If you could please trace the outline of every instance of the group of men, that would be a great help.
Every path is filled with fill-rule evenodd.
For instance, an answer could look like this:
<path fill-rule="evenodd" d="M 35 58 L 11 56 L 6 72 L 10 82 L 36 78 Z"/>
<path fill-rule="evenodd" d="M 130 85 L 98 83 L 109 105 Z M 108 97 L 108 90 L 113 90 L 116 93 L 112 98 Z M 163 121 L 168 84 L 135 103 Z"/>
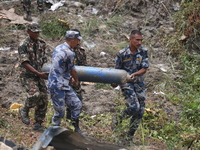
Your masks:
<path fill-rule="evenodd" d="M 59 126 L 67 111 L 66 119 L 70 119 L 75 129 L 74 131 L 82 134 L 86 134 L 79 128 L 79 120 L 82 107 L 82 99 L 81 88 L 77 73 L 75 69 L 75 65 L 86 65 L 86 59 L 85 50 L 80 47 L 80 45 L 82 38 L 79 30 L 75 29 L 67 31 L 65 36 L 66 38 L 64 43 L 57 46 L 53 52 L 51 62 L 52 66 L 49 72 L 41 72 L 42 65 L 47 62 L 46 53 L 46 42 L 38 36 L 41 31 L 39 24 L 35 23 L 31 23 L 27 25 L 28 37 L 21 42 L 18 49 L 20 64 L 20 79 L 23 87 L 24 87 L 27 94 L 25 104 L 20 108 L 19 113 L 20 113 L 22 122 L 28 125 L 30 124 L 29 111 L 31 108 L 35 108 L 35 122 L 33 126 L 33 130 L 38 131 L 43 131 L 46 129 L 42 124 L 45 118 L 45 115 L 47 111 L 48 99 L 47 91 L 49 92 L 52 100 L 54 110 L 54 114 L 52 118 L 52 126 Z M 130 128 L 126 138 L 131 140 L 135 132 L 144 113 L 145 103 L 145 92 L 144 75 L 149 67 L 147 49 L 141 46 L 143 38 L 141 32 L 137 30 L 133 30 L 130 35 L 130 45 L 119 51 L 116 57 L 116 69 L 123 69 L 129 73 L 131 78 L 124 85 L 120 85 L 122 92 L 125 97 L 127 109 L 123 110 L 119 117 L 115 119 L 114 126 L 116 127 L 123 119 L 130 118 Z M 112 82 L 111 86 L 115 87 L 119 85 Z M 47 80 L 47 84 L 45 86 L 45 80 Z"/>

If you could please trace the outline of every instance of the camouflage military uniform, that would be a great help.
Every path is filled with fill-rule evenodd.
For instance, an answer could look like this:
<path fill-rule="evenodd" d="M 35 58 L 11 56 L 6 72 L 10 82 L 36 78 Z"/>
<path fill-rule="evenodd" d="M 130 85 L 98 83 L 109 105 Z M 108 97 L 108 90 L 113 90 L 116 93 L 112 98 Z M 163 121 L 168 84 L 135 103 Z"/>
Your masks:
<path fill-rule="evenodd" d="M 78 66 L 85 66 L 87 65 L 86 58 L 86 54 L 84 49 L 83 48 L 79 48 L 74 50 L 75 53 L 74 64 Z M 77 96 L 78 96 L 81 101 L 82 101 L 82 91 L 80 83 L 79 86 L 75 86 L 71 85 Z"/>
<path fill-rule="evenodd" d="M 74 53 L 75 53 L 74 64 L 78 66 L 85 66 L 87 65 L 86 56 L 85 50 L 82 48 L 80 47 L 76 49 L 75 48 Z M 78 86 L 73 86 L 73 84 L 74 83 L 70 82 L 70 86 L 71 86 L 78 97 L 82 102 L 82 90 L 81 85 L 80 82 Z M 67 116 L 66 118 L 70 120 L 71 118 L 71 112 L 69 108 L 67 106 Z"/>
<path fill-rule="evenodd" d="M 146 100 L 145 94 L 145 90 L 144 75 L 140 75 L 142 76 L 135 76 L 135 80 L 130 83 L 127 83 L 123 85 L 121 85 L 121 89 L 123 94 L 125 97 L 127 109 L 123 110 L 122 117 L 123 117 L 127 118 L 131 116 L 130 125 L 130 131 L 128 132 L 133 132 L 130 134 L 134 134 L 134 133 L 137 129 L 140 121 L 143 116 L 145 107 L 145 98 Z M 146 49 L 141 46 L 137 49 L 136 53 L 134 54 L 130 51 L 130 47 L 129 46 L 119 51 L 116 57 L 116 69 L 122 69 L 126 71 L 130 74 L 134 73 L 138 71 L 143 68 L 148 68 L 149 66 L 148 60 L 147 49 Z"/>
<path fill-rule="evenodd" d="M 32 21 L 31 14 L 31 0 L 22 0 L 24 10 L 26 14 L 25 15 L 24 19 L 30 21 Z M 43 0 L 37 0 L 37 4 L 38 6 L 37 7 L 40 13 L 44 12 L 43 11 Z"/>
<path fill-rule="evenodd" d="M 26 96 L 27 98 L 25 102 L 25 107 L 29 109 L 35 107 L 35 121 L 37 122 L 41 122 L 44 120 L 47 109 L 47 103 L 48 105 L 47 96 L 47 91 L 46 86 L 44 80 L 32 73 L 28 71 L 21 65 L 20 70 L 20 78 L 22 85 L 24 88 L 26 92 Z M 44 40 L 40 39 L 39 38 L 35 44 L 29 37 L 28 37 L 20 43 L 18 50 L 20 61 L 21 64 L 24 62 L 29 62 L 30 65 L 37 70 L 41 72 L 41 68 L 43 64 L 47 62 L 46 55 L 45 57 L 45 52 L 46 44 Z"/>

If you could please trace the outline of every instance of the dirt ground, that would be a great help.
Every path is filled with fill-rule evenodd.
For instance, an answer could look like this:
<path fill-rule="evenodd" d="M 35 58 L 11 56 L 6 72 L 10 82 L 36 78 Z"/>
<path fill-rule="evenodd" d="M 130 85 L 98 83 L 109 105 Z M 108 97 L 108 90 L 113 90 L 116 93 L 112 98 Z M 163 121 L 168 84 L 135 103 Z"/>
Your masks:
<path fill-rule="evenodd" d="M 37 140 L 41 133 L 37 133 L 29 132 L 30 128 L 21 123 L 21 121 L 17 119 L 17 117 L 8 111 L 11 104 L 15 102 L 23 105 L 24 97 L 23 90 L 20 84 L 19 79 L 19 75 L 17 71 L 18 67 L 18 57 L 17 48 L 20 41 L 26 36 L 26 32 L 23 30 L 10 30 L 5 27 L 11 24 L 11 20 L 5 19 L 0 18 L 0 23 L 1 29 L 6 29 L 0 31 L 0 41 L 3 41 L 3 44 L 0 50 L 0 105 L 1 116 L 6 120 L 12 124 L 16 124 L 16 126 L 23 127 L 24 131 L 23 132 L 31 137 L 29 139 L 32 143 Z M 156 49 L 151 49 L 149 45 L 149 60 L 151 65 L 146 75 L 147 95 L 147 103 L 154 101 L 166 106 L 166 111 L 171 115 L 178 115 L 178 108 L 172 104 L 168 102 L 161 96 L 157 93 L 162 91 L 154 91 L 156 84 L 162 81 L 164 73 L 170 70 L 171 67 L 165 50 L 161 48 L 163 46 L 158 44 L 157 39 L 153 42 Z M 115 112 L 115 107 L 118 104 L 113 101 L 118 95 L 120 91 L 116 89 L 112 89 L 111 87 L 104 89 L 97 89 L 94 83 L 83 82 L 82 87 L 84 89 L 83 100 L 83 111 L 90 115 L 95 115 L 108 112 Z M 114 60 L 115 54 L 103 48 L 100 44 L 93 48 L 88 47 L 84 42 L 83 45 L 86 49 L 87 57 L 87 61 L 89 65 L 94 67 L 113 68 L 114 66 Z M 20 2 L 2 3 L 0 1 L 0 11 L 4 10 L 8 10 L 13 7 L 23 21 L 23 14 L 21 10 L 22 8 Z M 65 41 L 47 40 L 46 41 L 50 48 L 48 53 L 51 54 L 54 47 Z M 117 6 L 116 1 L 107 1 L 107 6 Z M 99 39 L 90 39 L 87 37 L 87 41 L 92 41 L 95 43 L 99 43 Z M 139 2 L 148 2 L 144 1 L 138 1 L 138 7 L 142 7 Z M 106 53 L 104 56 L 99 56 L 102 51 Z M 33 17 L 37 20 L 38 18 L 36 12 Z M 85 9 L 94 6 L 92 5 L 87 5 Z M 4 133 L 1 133 L 0 136 L 5 137 Z M 149 147 L 149 149 L 158 149 L 160 148 L 155 148 Z M 124 29 L 128 35 L 128 29 Z M 137 15 L 131 15 L 137 18 L 138 13 Z M 109 3 L 116 2 L 112 5 Z M 106 12 L 106 10 L 102 10 L 102 12 Z M 129 39 L 126 39 L 127 44 Z M 164 142 L 163 144 L 161 144 L 164 148 Z M 116 33 L 116 37 L 118 36 Z"/>

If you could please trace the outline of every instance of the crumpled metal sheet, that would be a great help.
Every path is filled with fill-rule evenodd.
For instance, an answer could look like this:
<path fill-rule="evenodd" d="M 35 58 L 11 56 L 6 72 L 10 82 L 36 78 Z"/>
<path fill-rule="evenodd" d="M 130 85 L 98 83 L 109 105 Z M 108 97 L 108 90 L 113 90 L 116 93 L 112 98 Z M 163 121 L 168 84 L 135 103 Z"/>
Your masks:
<path fill-rule="evenodd" d="M 41 150 L 48 147 L 49 146 L 53 146 L 55 150 L 128 150 L 127 148 L 112 144 L 102 143 L 100 143 L 93 139 L 86 136 L 84 136 L 80 134 L 66 129 L 58 126 L 52 126 L 54 127 L 49 127 L 41 136 L 36 143 L 32 149 L 33 150 Z"/>
<path fill-rule="evenodd" d="M 59 127 L 60 126 L 52 126 L 50 127 L 46 130 L 44 132 L 38 140 L 37 142 L 32 149 L 33 150 L 40 150 L 42 148 L 46 148 L 50 143 L 54 137 L 58 135 L 64 131 L 68 130 L 67 129 Z"/>

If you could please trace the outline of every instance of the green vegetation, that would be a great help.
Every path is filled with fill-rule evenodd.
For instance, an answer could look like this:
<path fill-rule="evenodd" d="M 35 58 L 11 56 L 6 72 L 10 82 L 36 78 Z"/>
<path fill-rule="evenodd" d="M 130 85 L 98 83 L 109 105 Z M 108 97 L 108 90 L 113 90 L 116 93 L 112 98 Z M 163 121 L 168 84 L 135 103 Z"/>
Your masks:
<path fill-rule="evenodd" d="M 66 31 L 70 29 L 70 26 L 68 22 L 62 18 L 58 18 L 59 15 L 60 17 L 59 13 L 53 13 L 49 14 L 47 12 L 39 22 L 41 26 L 42 30 L 42 35 L 40 36 L 47 38 L 52 38 L 53 40 L 57 38 L 64 37 L 66 32 Z"/>
<path fill-rule="evenodd" d="M 96 83 L 95 86 L 97 89 L 112 89 L 112 86 L 111 88 L 110 84 Z"/>
<path fill-rule="evenodd" d="M 195 0 L 191 0 L 184 3 L 181 10 L 174 17 L 177 31 L 172 35 L 166 36 L 163 41 L 166 45 L 167 49 L 169 49 L 169 54 L 177 58 L 180 63 L 180 68 L 182 68 L 179 73 L 179 76 L 175 80 L 170 78 L 170 76 L 166 75 L 166 82 L 162 82 L 158 87 L 166 94 L 164 98 L 176 105 L 180 106 L 181 111 L 180 118 L 181 119 L 171 118 L 166 114 L 162 114 L 162 107 L 156 109 L 156 113 L 150 114 L 145 114 L 144 120 L 149 120 L 144 122 L 144 127 L 151 131 L 150 135 L 157 138 L 162 140 L 168 143 L 169 149 L 175 147 L 175 145 L 180 147 L 182 146 L 187 148 L 196 149 L 200 149 L 200 141 L 199 143 L 200 135 L 200 95 L 200 71 L 199 66 L 200 62 L 200 58 L 198 54 L 199 49 L 190 46 L 196 44 L 190 39 L 200 39 L 199 33 L 200 15 L 200 5 L 199 1 Z M 184 39 L 180 40 L 182 36 Z M 154 106 L 152 109 L 155 109 L 155 104 Z M 155 122 L 151 123 L 148 122 Z"/>

